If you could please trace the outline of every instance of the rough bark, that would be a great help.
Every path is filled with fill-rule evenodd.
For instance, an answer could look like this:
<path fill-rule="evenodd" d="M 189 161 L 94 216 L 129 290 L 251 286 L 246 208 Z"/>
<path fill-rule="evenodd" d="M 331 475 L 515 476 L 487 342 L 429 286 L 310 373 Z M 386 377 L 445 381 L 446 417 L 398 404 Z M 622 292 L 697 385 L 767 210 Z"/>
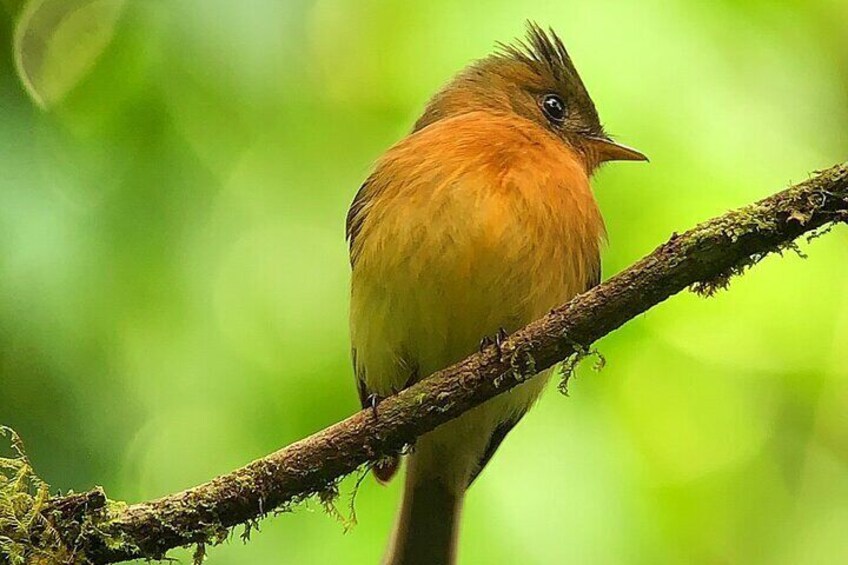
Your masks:
<path fill-rule="evenodd" d="M 506 339 L 500 355 L 493 346 L 429 377 L 379 404 L 376 415 L 368 409 L 239 469 L 188 490 L 153 501 L 119 507 L 109 507 L 101 494 L 54 501 L 53 521 L 66 539 L 95 563 L 111 563 L 138 557 L 160 557 L 176 546 L 214 542 L 232 525 L 248 522 L 311 495 L 332 492 L 336 480 L 382 455 L 398 452 L 422 434 L 518 384 L 536 372 L 584 353 L 595 341 L 674 294 L 688 288 L 707 295 L 726 285 L 728 280 L 768 254 L 794 248 L 796 239 L 804 233 L 817 235 L 834 224 L 848 221 L 848 165 L 838 165 L 771 197 L 705 222 L 681 235 L 676 234 L 644 259 L 592 290 L 577 297 Z"/>

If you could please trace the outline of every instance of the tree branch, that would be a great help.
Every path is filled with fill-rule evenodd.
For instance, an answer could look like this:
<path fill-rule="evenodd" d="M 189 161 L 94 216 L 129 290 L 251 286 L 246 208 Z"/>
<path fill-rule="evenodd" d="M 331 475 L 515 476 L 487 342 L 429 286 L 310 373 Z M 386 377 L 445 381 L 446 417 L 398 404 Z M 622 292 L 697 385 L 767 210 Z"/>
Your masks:
<path fill-rule="evenodd" d="M 110 563 L 140 557 L 160 557 L 173 547 L 219 541 L 230 526 L 252 521 L 313 494 L 332 492 L 338 479 L 380 456 L 398 452 L 422 434 L 497 395 L 506 392 L 537 372 L 562 361 L 582 356 L 590 345 L 636 316 L 686 288 L 708 295 L 727 284 L 729 279 L 769 254 L 795 247 L 794 240 L 803 234 L 819 235 L 836 223 L 848 221 L 848 165 L 838 165 L 769 198 L 710 220 L 681 235 L 676 235 L 636 264 L 592 290 L 577 297 L 509 337 L 503 345 L 501 357 L 491 348 L 431 376 L 380 403 L 376 419 L 369 409 L 239 469 L 191 489 L 153 501 L 109 509 L 100 495 L 55 500 L 49 516 L 66 541 L 94 563 Z"/>

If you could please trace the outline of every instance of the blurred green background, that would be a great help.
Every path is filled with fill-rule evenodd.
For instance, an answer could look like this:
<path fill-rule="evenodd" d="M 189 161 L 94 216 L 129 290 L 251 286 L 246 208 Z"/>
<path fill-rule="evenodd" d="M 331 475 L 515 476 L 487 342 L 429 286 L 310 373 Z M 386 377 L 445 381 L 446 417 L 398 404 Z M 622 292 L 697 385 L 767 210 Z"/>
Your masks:
<path fill-rule="evenodd" d="M 650 1 L 349 1 L 79 0 L 0 1 L 0 420 L 22 434 L 38 471 L 57 489 L 85 489 L 100 483 L 112 497 L 136 502 L 194 485 L 331 424 L 358 409 L 348 358 L 347 311 L 348 262 L 343 227 L 346 208 L 377 155 L 406 133 L 430 94 L 462 66 L 522 32 L 527 17 L 556 28 L 565 39 L 611 133 L 651 155 L 651 165 L 613 164 L 599 173 L 594 186 L 611 234 L 603 265 L 608 276 L 641 257 L 675 231 L 764 196 L 848 156 L 848 5 L 844 0 Z M 848 564 L 848 231 L 843 227 L 803 248 L 810 257 L 771 258 L 711 300 L 684 294 L 640 317 L 598 344 L 608 363 L 600 375 L 583 366 L 566 399 L 551 389 L 510 438 L 467 498 L 460 557 L 462 563 L 701 564 Z M 212 565 L 283 563 L 377 563 L 393 518 L 400 484 L 380 488 L 368 478 L 357 495 L 358 525 L 348 534 L 316 504 L 269 520 L 246 546 L 235 540 L 210 552 Z M 16 55 L 26 70 L 31 98 L 14 68 Z M 352 485 L 348 479 L 339 506 L 344 512 Z"/>

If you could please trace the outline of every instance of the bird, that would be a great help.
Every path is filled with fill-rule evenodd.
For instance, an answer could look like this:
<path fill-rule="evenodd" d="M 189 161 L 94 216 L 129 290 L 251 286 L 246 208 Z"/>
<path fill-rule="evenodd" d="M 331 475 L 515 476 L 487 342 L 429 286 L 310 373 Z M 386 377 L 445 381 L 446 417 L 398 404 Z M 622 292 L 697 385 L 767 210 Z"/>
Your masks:
<path fill-rule="evenodd" d="M 601 252 L 607 232 L 589 180 L 602 163 L 617 160 L 644 161 L 646 155 L 613 140 L 604 130 L 594 104 L 563 43 L 555 31 L 527 21 L 526 39 L 498 44 L 493 53 L 465 67 L 431 98 L 409 134 L 380 156 L 354 197 L 345 221 L 351 268 L 350 297 L 350 340 L 356 386 L 363 409 L 371 407 L 379 417 L 379 401 L 485 347 L 497 347 L 504 336 L 547 314 L 550 310 L 601 282 Z M 406 474 L 401 504 L 383 563 L 387 565 L 448 565 L 456 562 L 460 514 L 465 494 L 506 436 L 538 398 L 550 374 L 550 369 L 419 437 L 406 456 Z M 400 467 L 399 455 L 379 460 L 371 469 L 379 482 L 388 482 Z"/>

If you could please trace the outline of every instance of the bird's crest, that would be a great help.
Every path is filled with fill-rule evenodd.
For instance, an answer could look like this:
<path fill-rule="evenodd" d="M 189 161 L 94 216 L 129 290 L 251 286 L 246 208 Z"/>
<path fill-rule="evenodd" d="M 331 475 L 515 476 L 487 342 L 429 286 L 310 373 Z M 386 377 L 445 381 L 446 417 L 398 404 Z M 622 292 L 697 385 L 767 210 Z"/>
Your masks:
<path fill-rule="evenodd" d="M 547 71 L 556 81 L 572 81 L 579 78 L 573 63 L 562 41 L 551 27 L 547 32 L 535 22 L 527 21 L 527 34 L 525 40 L 518 39 L 511 43 L 505 43 L 499 42 L 497 56 L 516 60 L 536 69 Z"/>

